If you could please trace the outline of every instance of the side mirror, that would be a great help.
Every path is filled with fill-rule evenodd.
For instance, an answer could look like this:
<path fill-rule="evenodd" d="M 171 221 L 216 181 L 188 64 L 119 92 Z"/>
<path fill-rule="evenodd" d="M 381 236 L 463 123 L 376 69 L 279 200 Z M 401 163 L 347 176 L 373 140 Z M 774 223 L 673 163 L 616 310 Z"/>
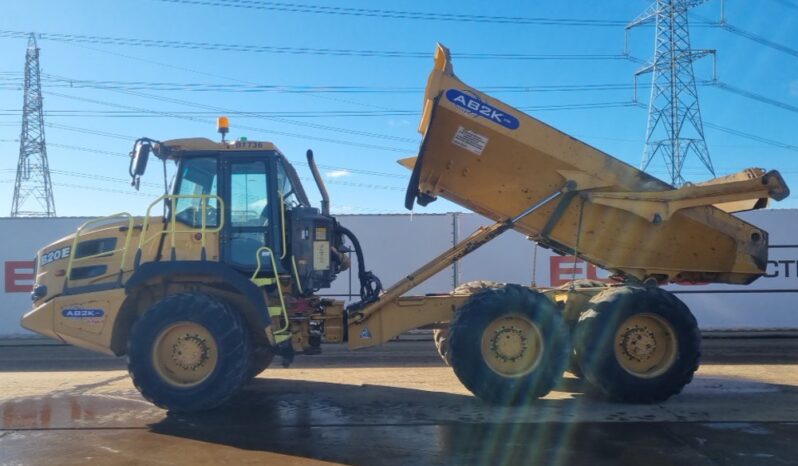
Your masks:
<path fill-rule="evenodd" d="M 129 173 L 132 179 L 130 184 L 138 190 L 140 182 L 140 177 L 145 173 L 148 160 L 152 148 L 150 141 L 138 140 L 134 146 L 133 152 L 131 152 L 131 160 L 129 169 Z"/>

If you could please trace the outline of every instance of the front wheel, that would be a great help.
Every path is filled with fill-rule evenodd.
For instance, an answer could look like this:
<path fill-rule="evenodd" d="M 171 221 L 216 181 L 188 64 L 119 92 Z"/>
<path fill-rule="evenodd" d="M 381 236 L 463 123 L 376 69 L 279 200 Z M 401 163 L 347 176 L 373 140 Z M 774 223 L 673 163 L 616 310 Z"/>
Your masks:
<path fill-rule="evenodd" d="M 252 349 L 249 366 L 248 369 L 247 380 L 250 381 L 268 368 L 272 362 L 275 356 L 275 352 L 272 348 L 264 346 L 257 346 Z"/>
<path fill-rule="evenodd" d="M 456 312 L 449 333 L 449 349 L 448 356 L 455 373 L 464 385 L 478 397 L 491 403 L 509 405 L 533 400 L 546 395 L 562 376 L 571 350 L 568 329 L 564 320 L 551 301 L 541 294 L 528 288 L 517 285 L 508 285 L 476 294 Z"/>
<path fill-rule="evenodd" d="M 247 380 L 250 354 L 250 337 L 240 315 L 213 296 L 197 293 L 183 293 L 166 297 L 152 306 L 134 325 L 128 344 L 128 369 L 134 384 L 144 398 L 165 409 L 186 412 L 206 410 L 217 406 L 224 402 Z"/>
<path fill-rule="evenodd" d="M 607 396 L 621 401 L 647 403 L 661 401 L 679 393 L 691 380 L 699 365 L 700 353 L 700 333 L 696 320 L 685 304 L 672 294 L 659 288 L 632 287 L 626 286 L 611 289 L 596 296 L 591 301 L 593 306 L 580 316 L 576 327 L 575 348 L 579 365 L 587 380 Z"/>

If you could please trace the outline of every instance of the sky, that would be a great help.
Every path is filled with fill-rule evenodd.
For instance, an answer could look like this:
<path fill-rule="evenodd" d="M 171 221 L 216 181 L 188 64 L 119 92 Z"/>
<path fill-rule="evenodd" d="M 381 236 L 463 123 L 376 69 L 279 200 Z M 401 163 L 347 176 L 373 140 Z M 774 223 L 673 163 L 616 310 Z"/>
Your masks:
<path fill-rule="evenodd" d="M 229 115 L 232 138 L 271 141 L 294 163 L 315 206 L 319 198 L 304 160 L 306 149 L 313 149 L 330 193 L 333 214 L 401 213 L 408 174 L 395 160 L 416 154 L 420 140 L 417 130 L 424 88 L 438 41 L 452 50 L 454 70 L 461 80 L 494 96 L 632 165 L 640 166 L 644 145 L 651 76 L 641 76 L 634 103 L 633 74 L 654 51 L 654 27 L 641 27 L 625 33 L 624 25 L 642 13 L 650 3 L 642 0 L 498 1 L 421 1 L 224 0 L 31 0 L 5 3 L 0 21 L 0 217 L 10 212 L 18 154 L 22 101 L 22 77 L 28 33 L 37 33 L 42 71 L 47 144 L 58 216 L 93 216 L 125 211 L 140 215 L 163 190 L 161 171 L 151 164 L 139 193 L 129 186 L 127 156 L 135 139 L 144 136 L 159 140 L 187 137 L 216 138 L 215 116 Z M 710 56 L 694 64 L 708 149 L 719 176 L 753 166 L 780 170 L 789 184 L 798 189 L 798 0 L 725 0 L 724 26 L 720 26 L 721 0 L 710 0 L 690 12 L 692 48 L 716 50 L 716 84 L 712 84 L 714 63 Z M 708 180 L 712 176 L 693 158 L 687 162 L 683 176 L 690 181 Z M 434 213 L 463 210 L 441 199 L 415 212 Z M 668 178 L 662 160 L 653 161 L 648 171 L 659 178 Z M 795 195 L 772 207 L 798 208 Z M 623 57 L 626 42 L 631 59 Z"/>

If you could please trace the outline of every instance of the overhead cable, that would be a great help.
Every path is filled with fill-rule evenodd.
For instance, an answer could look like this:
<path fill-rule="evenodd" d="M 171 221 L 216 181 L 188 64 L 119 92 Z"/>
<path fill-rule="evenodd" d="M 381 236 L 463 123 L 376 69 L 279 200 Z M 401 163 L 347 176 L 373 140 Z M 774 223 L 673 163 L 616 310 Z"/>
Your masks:
<path fill-rule="evenodd" d="M 509 24 L 520 25 L 598 27 L 617 27 L 626 25 L 626 20 L 536 17 L 504 16 L 427 12 L 399 10 L 360 8 L 266 1 L 242 0 L 216 1 L 212 0 L 159 0 L 164 2 L 171 3 L 230 8 L 238 8 L 260 10 L 362 17 L 443 21 L 457 22 Z"/>
<path fill-rule="evenodd" d="M 57 33 L 36 33 L 38 39 L 60 42 L 73 42 L 95 44 L 132 46 L 234 52 L 288 54 L 334 56 L 349 56 L 379 58 L 399 58 L 430 59 L 430 53 L 421 51 L 345 49 L 277 46 L 236 44 L 232 43 L 198 42 L 136 38 L 113 37 L 92 35 Z M 458 53 L 453 55 L 460 59 L 472 59 L 479 60 L 490 59 L 513 60 L 626 60 L 626 56 L 622 54 L 609 55 L 605 54 L 552 54 L 480 53 Z M 0 30 L 0 37 L 13 38 L 28 38 L 29 32 L 7 30 Z"/>
<path fill-rule="evenodd" d="M 308 135 L 242 125 L 236 127 L 254 131 L 300 138 L 308 140 L 313 140 L 386 151 L 406 153 L 408 149 L 391 147 Z M 216 120 L 215 119 L 176 114 L 157 110 L 111 103 L 94 99 L 90 99 L 51 92 L 46 92 L 46 94 L 108 106 L 144 112 L 191 121 L 206 123 Z M 119 92 L 164 101 L 171 101 L 185 105 L 214 110 L 219 114 L 230 113 L 230 109 L 209 106 L 177 99 L 167 98 L 130 91 L 117 91 Z M 414 142 L 409 138 L 399 138 L 387 135 L 383 135 L 339 128 L 326 127 L 333 131 L 347 132 L 351 134 L 395 140 L 406 140 L 402 142 Z M 326 126 L 307 123 L 301 126 L 317 127 Z M 255 118 L 264 118 L 280 122 L 285 119 L 260 117 Z M 301 122 L 292 122 L 296 125 Z"/>

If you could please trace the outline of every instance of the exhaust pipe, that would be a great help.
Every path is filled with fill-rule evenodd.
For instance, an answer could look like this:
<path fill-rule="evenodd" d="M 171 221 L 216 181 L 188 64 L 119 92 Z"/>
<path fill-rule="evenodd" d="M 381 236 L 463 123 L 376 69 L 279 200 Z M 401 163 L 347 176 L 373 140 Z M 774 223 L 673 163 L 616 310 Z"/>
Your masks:
<path fill-rule="evenodd" d="M 306 154 L 309 167 L 320 192 L 322 198 L 321 205 L 322 214 L 326 216 L 330 216 L 330 205 L 329 196 L 322 178 L 315 163 L 313 151 L 309 149 Z"/>

